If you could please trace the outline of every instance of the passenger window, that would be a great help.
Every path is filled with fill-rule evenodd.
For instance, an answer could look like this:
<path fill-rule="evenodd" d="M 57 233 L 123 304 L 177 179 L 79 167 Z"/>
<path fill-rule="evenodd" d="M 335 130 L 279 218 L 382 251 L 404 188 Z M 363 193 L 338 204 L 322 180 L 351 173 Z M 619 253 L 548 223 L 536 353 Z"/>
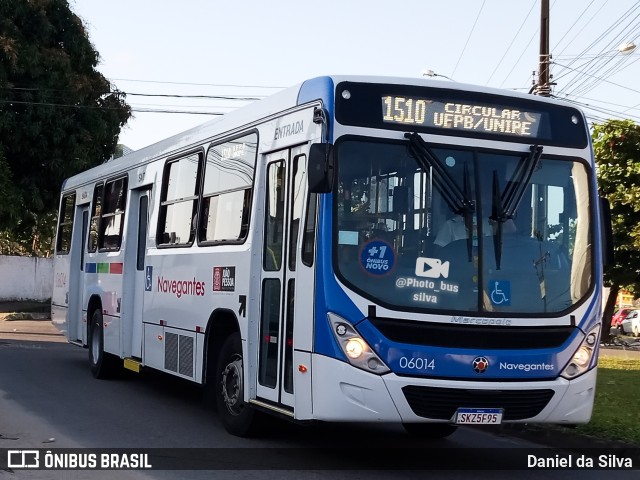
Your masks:
<path fill-rule="evenodd" d="M 246 236 L 248 232 L 257 147 L 258 135 L 254 133 L 217 145 L 212 146 L 207 153 L 203 192 L 203 198 L 199 236 L 200 242 L 233 242 L 242 241 Z"/>
<path fill-rule="evenodd" d="M 306 168 L 306 155 L 297 155 L 293 161 L 293 180 L 290 194 L 291 210 L 291 216 L 289 228 L 289 239 L 290 245 L 288 259 L 288 266 L 291 271 L 295 271 L 296 267 L 297 242 L 301 220 L 305 207 L 305 187 L 307 175 Z"/>
<path fill-rule="evenodd" d="M 58 225 L 56 248 L 56 254 L 68 254 L 70 249 L 73 225 L 75 201 L 75 193 L 71 194 L 65 195 L 62 200 Z"/>
<path fill-rule="evenodd" d="M 106 183 L 100 219 L 100 225 L 98 239 L 98 247 L 100 250 L 111 251 L 119 250 L 122 242 L 127 190 L 127 177 Z"/>
<path fill-rule="evenodd" d="M 197 201 L 199 190 L 199 174 L 202 155 L 198 153 L 194 153 L 180 159 L 170 161 L 165 168 L 163 191 L 161 202 L 158 229 L 158 245 L 175 246 L 191 244 L 195 238 L 197 206 Z"/>
<path fill-rule="evenodd" d="M 265 224 L 265 243 L 263 263 L 263 267 L 265 271 L 279 271 L 282 264 L 282 259 L 285 195 L 285 168 L 283 160 L 269 164 L 267 174 L 267 208 Z"/>

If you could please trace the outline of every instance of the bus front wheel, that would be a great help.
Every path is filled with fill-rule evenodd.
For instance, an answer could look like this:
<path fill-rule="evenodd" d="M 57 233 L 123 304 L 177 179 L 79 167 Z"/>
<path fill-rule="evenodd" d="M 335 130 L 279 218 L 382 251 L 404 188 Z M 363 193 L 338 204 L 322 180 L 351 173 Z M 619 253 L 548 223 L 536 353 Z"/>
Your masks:
<path fill-rule="evenodd" d="M 405 423 L 403 425 L 405 429 L 410 435 L 427 439 L 438 439 L 447 437 L 452 434 L 457 430 L 457 426 L 448 424 L 438 423 Z"/>
<path fill-rule="evenodd" d="M 99 309 L 96 309 L 91 316 L 91 322 L 89 346 L 89 358 L 92 375 L 96 378 L 101 379 L 112 377 L 115 372 L 117 367 L 116 363 L 116 359 L 113 355 L 109 354 L 104 351 L 104 343 L 103 316 Z"/>
<path fill-rule="evenodd" d="M 223 344 L 219 354 L 214 385 L 217 410 L 225 429 L 231 434 L 242 437 L 252 436 L 257 433 L 259 413 L 244 401 L 244 394 L 245 382 L 243 369 L 242 346 L 239 334 L 235 333 L 229 336 Z"/>

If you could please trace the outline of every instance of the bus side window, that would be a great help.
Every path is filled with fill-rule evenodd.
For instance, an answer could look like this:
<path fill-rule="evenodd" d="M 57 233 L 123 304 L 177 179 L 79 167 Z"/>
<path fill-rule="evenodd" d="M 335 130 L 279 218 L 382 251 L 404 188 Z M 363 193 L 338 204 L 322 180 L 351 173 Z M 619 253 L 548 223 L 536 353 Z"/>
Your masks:
<path fill-rule="evenodd" d="M 306 199 L 304 195 L 305 190 L 304 187 L 307 181 L 306 162 L 306 156 L 302 154 L 295 157 L 293 163 L 293 181 L 290 195 L 291 209 L 291 216 L 289 228 L 289 238 L 290 246 L 289 251 L 288 266 L 291 271 L 295 271 L 296 267 L 297 242 L 299 234 L 300 224 L 305 208 Z"/>
<path fill-rule="evenodd" d="M 199 241 L 208 243 L 219 242 L 236 242 L 243 241 L 247 235 L 249 226 L 252 192 L 252 188 L 257 152 L 257 135 L 254 133 L 211 146 L 207 152 L 202 195 L 202 202 L 199 236 Z"/>
<path fill-rule="evenodd" d="M 122 240 L 124 217 L 126 204 L 127 186 L 127 177 L 114 180 L 106 183 L 104 199 L 100 220 L 100 228 L 98 234 L 98 248 L 101 250 L 119 250 Z"/>
<path fill-rule="evenodd" d="M 267 175 L 267 206 L 265 230 L 265 242 L 263 267 L 265 271 L 276 271 L 280 270 L 282 263 L 282 258 L 285 196 L 285 176 L 284 163 L 282 160 L 269 164 Z"/>
<path fill-rule="evenodd" d="M 63 196 L 60 212 L 57 235 L 56 250 L 56 254 L 68 254 L 70 249 L 71 240 L 73 225 L 75 201 L 75 193 Z"/>
<path fill-rule="evenodd" d="M 197 201 L 199 190 L 199 174 L 202 155 L 197 152 L 176 160 L 170 160 L 165 167 L 157 237 L 160 245 L 189 245 L 195 240 L 195 233 L 197 205 Z"/>

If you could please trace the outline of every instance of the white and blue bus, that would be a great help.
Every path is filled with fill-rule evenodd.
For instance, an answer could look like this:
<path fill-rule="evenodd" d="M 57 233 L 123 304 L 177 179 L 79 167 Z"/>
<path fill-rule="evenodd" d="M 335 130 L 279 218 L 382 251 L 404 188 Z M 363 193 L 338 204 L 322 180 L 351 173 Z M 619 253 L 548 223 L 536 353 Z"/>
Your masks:
<path fill-rule="evenodd" d="M 252 434 L 265 413 L 302 421 L 355 422 L 395 422 L 410 432 L 433 437 L 447 436 L 462 424 L 541 423 L 575 424 L 589 421 L 593 406 L 601 320 L 603 233 L 590 136 L 583 112 L 560 101 L 511 92 L 421 79 L 328 76 L 313 79 L 203 125 L 69 178 L 62 188 L 56 248 L 52 319 L 72 343 L 88 348 L 91 371 L 100 379 L 122 368 L 159 370 L 203 385 L 228 431 L 240 436 Z"/>

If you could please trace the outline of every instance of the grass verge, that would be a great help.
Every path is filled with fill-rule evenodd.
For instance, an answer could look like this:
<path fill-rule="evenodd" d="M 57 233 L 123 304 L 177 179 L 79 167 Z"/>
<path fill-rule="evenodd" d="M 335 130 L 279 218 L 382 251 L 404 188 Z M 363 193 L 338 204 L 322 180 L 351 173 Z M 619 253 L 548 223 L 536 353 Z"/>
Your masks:
<path fill-rule="evenodd" d="M 599 361 L 596 394 L 593 414 L 590 423 L 576 427 L 574 432 L 609 439 L 625 442 L 640 446 L 640 405 L 637 401 L 640 397 L 640 359 L 628 359 L 600 356 Z"/>

